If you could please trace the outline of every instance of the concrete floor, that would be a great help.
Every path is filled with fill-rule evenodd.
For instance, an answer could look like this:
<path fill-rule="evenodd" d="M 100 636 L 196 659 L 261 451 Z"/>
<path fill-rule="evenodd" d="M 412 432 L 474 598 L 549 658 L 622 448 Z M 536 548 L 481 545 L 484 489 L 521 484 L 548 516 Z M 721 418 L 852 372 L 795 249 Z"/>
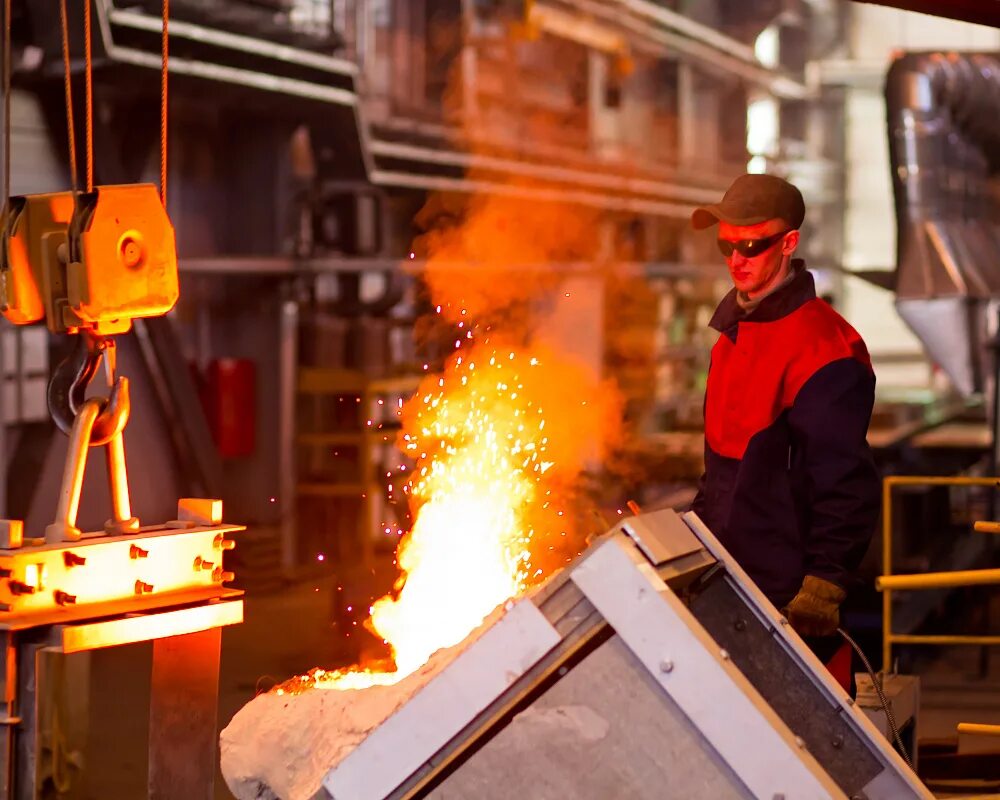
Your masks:
<path fill-rule="evenodd" d="M 956 727 L 959 722 L 971 722 L 1000 725 L 1000 652 L 993 650 L 986 673 L 982 674 L 979 667 L 979 648 L 964 647 L 942 650 L 939 657 L 921 674 L 921 696 L 920 735 L 922 739 L 946 739 L 956 737 Z"/>

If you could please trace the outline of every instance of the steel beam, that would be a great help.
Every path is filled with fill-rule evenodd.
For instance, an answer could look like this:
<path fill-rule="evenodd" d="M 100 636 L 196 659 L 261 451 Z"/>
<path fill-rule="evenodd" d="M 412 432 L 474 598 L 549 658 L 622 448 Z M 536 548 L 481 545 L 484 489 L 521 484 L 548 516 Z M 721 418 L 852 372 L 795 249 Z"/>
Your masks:
<path fill-rule="evenodd" d="M 1000 27 L 1000 3 L 995 0 L 855 0 L 855 2 L 886 6 L 914 12 L 927 14 L 995 27 Z"/>
<path fill-rule="evenodd" d="M 217 704 L 221 630 L 214 628 L 199 632 L 154 641 L 150 710 L 149 763 L 148 796 L 151 800 L 213 800 L 217 745 Z"/>
<path fill-rule="evenodd" d="M 3 670 L 0 679 L 2 686 L 2 706 L 0 710 L 1 717 L 0 742 L 0 798 L 6 800 L 12 797 L 14 778 L 14 765 L 16 761 L 15 744 L 15 728 L 18 722 L 17 714 L 17 654 L 15 644 L 15 633 L 11 631 L 0 631 L 0 648 L 2 648 Z"/>
<path fill-rule="evenodd" d="M 221 458 L 213 441 L 198 394 L 170 318 L 135 319 L 134 330 L 141 354 L 150 375 L 155 392 L 167 422 L 176 453 L 193 494 L 214 497 L 220 496 L 223 479 Z"/>
<path fill-rule="evenodd" d="M 18 800 L 38 800 L 40 787 L 38 764 L 39 742 L 38 714 L 39 706 L 39 668 L 47 643 L 47 628 L 18 632 L 16 655 L 16 706 L 19 719 L 16 730 L 14 751 L 15 755 L 13 791 L 8 797 Z"/>

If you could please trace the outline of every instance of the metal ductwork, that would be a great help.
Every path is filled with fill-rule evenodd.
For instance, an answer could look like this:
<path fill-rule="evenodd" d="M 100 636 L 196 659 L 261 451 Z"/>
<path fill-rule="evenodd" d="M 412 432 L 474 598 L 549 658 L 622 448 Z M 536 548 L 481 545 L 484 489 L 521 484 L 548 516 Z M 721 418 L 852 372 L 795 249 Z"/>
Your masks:
<path fill-rule="evenodd" d="M 995 224 L 996 202 L 990 197 L 988 181 L 1000 163 L 1000 132 L 990 123 L 1000 111 L 1000 61 L 990 54 L 909 53 L 895 60 L 888 73 L 885 86 L 890 154 L 897 221 L 896 305 L 898 312 L 922 342 L 929 356 L 941 367 L 965 397 L 985 390 L 984 377 L 991 372 L 986 344 L 995 302 L 1000 296 L 1000 231 Z"/>

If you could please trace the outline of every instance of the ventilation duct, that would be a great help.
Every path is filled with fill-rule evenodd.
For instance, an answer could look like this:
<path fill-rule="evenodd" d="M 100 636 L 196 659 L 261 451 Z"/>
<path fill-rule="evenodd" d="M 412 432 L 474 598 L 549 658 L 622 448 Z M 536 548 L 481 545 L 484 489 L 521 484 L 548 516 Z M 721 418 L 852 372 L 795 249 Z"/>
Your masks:
<path fill-rule="evenodd" d="M 1000 113 L 1000 61 L 992 55 L 927 54 L 909 53 L 898 58 L 887 73 L 886 96 L 890 154 L 897 221 L 896 305 L 899 313 L 922 342 L 928 354 L 943 369 L 963 396 L 984 391 L 984 376 L 991 373 L 986 340 L 995 299 L 1000 297 L 1000 231 L 996 226 L 996 203 L 990 198 L 988 182 L 1000 159 L 1000 131 L 991 123 Z"/>

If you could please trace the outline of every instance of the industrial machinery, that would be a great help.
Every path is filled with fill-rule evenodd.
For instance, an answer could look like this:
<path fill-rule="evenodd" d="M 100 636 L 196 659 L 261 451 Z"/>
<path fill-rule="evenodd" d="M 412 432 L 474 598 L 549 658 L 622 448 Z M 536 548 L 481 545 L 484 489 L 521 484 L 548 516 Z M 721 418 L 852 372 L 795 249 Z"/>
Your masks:
<path fill-rule="evenodd" d="M 1000 152 L 995 132 L 986 122 L 997 107 L 1000 82 L 1000 64 L 993 54 L 908 53 L 896 58 L 886 77 L 886 100 L 889 130 L 889 145 L 897 219 L 898 262 L 893 278 L 897 310 L 924 345 L 930 357 L 946 372 L 957 390 L 966 396 L 989 390 L 994 369 L 989 340 L 996 330 L 996 301 L 1000 293 L 1000 282 L 992 269 L 1000 250 L 989 177 L 996 169 Z"/>
<path fill-rule="evenodd" d="M 64 193 L 10 198 L 4 210 L 0 286 L 3 314 L 16 325 L 46 320 L 51 331 L 78 335 L 76 352 L 55 370 L 49 385 L 49 408 L 56 423 L 70 438 L 55 518 L 41 536 L 25 534 L 23 520 L 0 520 L 0 636 L 4 649 L 4 742 L 0 749 L 0 797 L 39 797 L 44 780 L 38 756 L 42 734 L 38 720 L 44 657 L 142 641 L 154 641 L 150 719 L 150 797 L 212 796 L 220 627 L 242 621 L 242 593 L 223 586 L 234 576 L 223 568 L 223 553 L 236 545 L 228 536 L 241 528 L 223 524 L 221 500 L 180 499 L 176 519 L 145 527 L 131 512 L 123 436 L 130 410 L 127 378 L 115 374 L 113 334 L 128 330 L 134 318 L 166 313 L 177 299 L 177 272 L 173 231 L 153 185 L 100 187 L 83 194 Z M 104 445 L 113 511 L 103 530 L 84 534 L 76 523 L 89 447 Z M 88 396 L 90 385 L 103 363 L 111 390 L 108 397 Z"/>
<path fill-rule="evenodd" d="M 122 533 L 90 532 L 73 539 L 24 538 L 21 520 L 2 520 L 3 547 L 0 551 L 0 637 L 4 650 L 0 797 L 24 800 L 41 796 L 47 775 L 43 767 L 42 743 L 48 734 L 39 722 L 39 706 L 46 687 L 45 672 L 52 658 L 124 644 L 154 641 L 150 708 L 149 796 L 161 798 L 192 797 L 211 798 L 215 764 L 215 728 L 221 627 L 243 621 L 242 592 L 223 586 L 233 576 L 222 569 L 222 554 L 235 544 L 228 536 L 242 528 L 221 523 L 221 501 L 182 499 L 178 505 L 178 519 Z"/>
<path fill-rule="evenodd" d="M 11 198 L 4 209 L 0 286 L 3 314 L 17 325 L 45 320 L 52 331 L 78 335 L 77 350 L 55 370 L 49 385 L 49 408 L 56 423 L 70 438 L 55 517 L 42 536 L 25 534 L 23 520 L 0 520 L 0 636 L 4 650 L 0 797 L 29 799 L 40 796 L 43 784 L 39 706 L 46 657 L 142 641 L 154 641 L 150 719 L 150 797 L 212 797 L 220 627 L 242 621 L 242 593 L 223 586 L 234 577 L 223 567 L 223 553 L 236 543 L 227 536 L 241 528 L 223 524 L 221 500 L 181 499 L 175 520 L 144 527 L 131 511 L 123 435 L 130 412 L 128 380 L 115 372 L 113 339 L 104 335 L 128 330 L 134 318 L 166 313 L 177 299 L 177 272 L 172 229 L 153 185 L 102 187 L 78 196 L 68 193 Z M 88 450 L 104 446 L 113 511 L 103 530 L 84 534 L 76 525 Z M 111 390 L 108 397 L 88 396 L 90 385 L 103 363 Z"/>
<path fill-rule="evenodd" d="M 0 312 L 14 325 L 45 322 L 52 333 L 77 336 L 75 351 L 54 370 L 48 386 L 48 411 L 69 440 L 55 516 L 44 531 L 26 531 L 23 520 L 0 520 L 0 631 L 3 695 L 0 752 L 0 797 L 24 800 L 51 795 L 42 755 L 45 740 L 52 751 L 58 746 L 58 734 L 44 730 L 40 713 L 51 658 L 134 642 L 153 642 L 150 712 L 149 796 L 158 798 L 213 797 L 215 727 L 221 627 L 242 621 L 242 592 L 224 587 L 234 576 L 223 567 L 223 554 L 236 544 L 229 536 L 241 527 L 223 524 L 221 500 L 180 499 L 175 520 L 144 526 L 131 510 L 123 434 L 130 414 L 128 379 L 116 373 L 114 335 L 128 331 L 136 319 L 167 314 L 179 297 L 174 231 L 165 209 L 165 137 L 160 185 L 93 186 L 90 129 L 87 136 L 87 177 L 84 191 L 77 189 L 71 104 L 67 87 L 72 191 L 11 197 L 6 179 L 0 229 Z M 103 530 L 85 533 L 76 526 L 88 451 L 104 446 L 112 509 Z M 107 376 L 108 396 L 93 392 L 92 383 L 103 365 Z M 10 99 L 9 60 L 4 64 L 4 97 Z M 9 3 L 3 33 L 9 43 Z M 4 141 L 8 177 L 10 142 Z"/>
<path fill-rule="evenodd" d="M 682 516 L 666 510 L 625 519 L 568 567 L 523 598 L 508 603 L 504 614 L 445 663 L 397 710 L 315 779 L 320 797 L 348 800 L 415 797 L 548 797 L 807 798 L 930 798 L 926 788 L 693 513 Z M 273 798 L 269 782 L 286 764 L 258 765 L 258 776 L 234 775 L 223 748 L 222 770 L 238 797 Z M 301 727 L 347 725 L 338 714 Z"/>
<path fill-rule="evenodd" d="M 241 528 L 222 524 L 222 501 L 181 499 L 175 520 L 144 527 L 131 511 L 123 434 L 130 412 L 128 380 L 115 372 L 113 334 L 128 330 L 134 318 L 166 313 L 177 299 L 177 270 L 173 230 L 153 185 L 102 187 L 80 194 L 67 193 L 10 198 L 3 213 L 3 247 L 0 259 L 0 307 L 9 321 L 22 325 L 45 319 L 51 331 L 78 335 L 76 352 L 55 369 L 49 384 L 49 408 L 56 423 L 70 438 L 55 517 L 42 536 L 25 534 L 23 520 L 0 520 L 0 638 L 4 647 L 2 742 L 0 749 L 0 797 L 35 798 L 42 794 L 39 705 L 47 657 L 142 641 L 154 641 L 150 717 L 150 797 L 211 797 L 215 762 L 215 724 L 221 626 L 243 621 L 242 593 L 223 586 L 234 577 L 223 568 L 223 553 L 236 545 L 228 536 Z M 76 524 L 89 448 L 104 446 L 113 511 L 103 530 L 84 534 Z M 110 388 L 108 397 L 91 396 L 90 383 L 104 364 Z"/>

